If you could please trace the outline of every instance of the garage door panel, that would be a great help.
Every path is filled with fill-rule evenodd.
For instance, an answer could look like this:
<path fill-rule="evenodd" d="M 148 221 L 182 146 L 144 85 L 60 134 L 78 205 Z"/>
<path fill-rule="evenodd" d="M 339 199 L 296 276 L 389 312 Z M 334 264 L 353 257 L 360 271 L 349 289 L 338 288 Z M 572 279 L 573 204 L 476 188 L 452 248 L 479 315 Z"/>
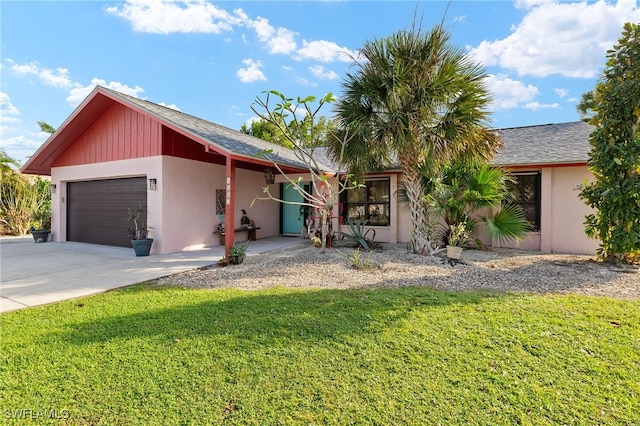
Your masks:
<path fill-rule="evenodd" d="M 68 191 L 67 197 L 68 215 L 67 240 L 72 241 L 106 245 L 130 247 L 130 241 L 128 230 L 133 224 L 127 220 L 127 209 L 141 206 L 146 212 L 147 202 L 146 177 L 141 177 L 136 178 L 114 179 L 78 182 L 71 182 L 67 185 Z"/>

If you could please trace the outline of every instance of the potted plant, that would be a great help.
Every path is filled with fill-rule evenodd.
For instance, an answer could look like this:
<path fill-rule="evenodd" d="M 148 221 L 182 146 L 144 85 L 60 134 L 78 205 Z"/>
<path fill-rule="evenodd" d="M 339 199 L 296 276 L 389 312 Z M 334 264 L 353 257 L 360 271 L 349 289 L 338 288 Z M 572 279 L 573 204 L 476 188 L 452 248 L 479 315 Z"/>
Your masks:
<path fill-rule="evenodd" d="M 50 207 L 44 207 L 34 212 L 32 217 L 33 221 L 33 226 L 31 226 L 30 230 L 35 242 L 47 242 L 49 237 L 51 226 L 51 212 Z"/>
<path fill-rule="evenodd" d="M 239 244 L 235 244 L 231 247 L 229 257 L 230 255 L 229 263 L 234 264 L 241 264 L 245 257 L 248 246 L 248 243 L 241 243 Z"/>
<path fill-rule="evenodd" d="M 451 259 L 458 260 L 461 256 L 463 249 L 468 243 L 469 232 L 466 228 L 466 222 L 462 222 L 450 226 L 449 229 L 447 245 L 446 247 L 447 251 L 447 257 Z"/>
<path fill-rule="evenodd" d="M 153 241 L 153 239 L 148 237 L 148 233 L 152 228 L 145 225 L 141 218 L 145 210 L 140 207 L 133 209 L 127 209 L 128 216 L 128 220 L 133 222 L 134 227 L 129 229 L 129 234 L 131 238 L 131 242 L 135 252 L 136 256 L 148 256 L 150 252 Z"/>

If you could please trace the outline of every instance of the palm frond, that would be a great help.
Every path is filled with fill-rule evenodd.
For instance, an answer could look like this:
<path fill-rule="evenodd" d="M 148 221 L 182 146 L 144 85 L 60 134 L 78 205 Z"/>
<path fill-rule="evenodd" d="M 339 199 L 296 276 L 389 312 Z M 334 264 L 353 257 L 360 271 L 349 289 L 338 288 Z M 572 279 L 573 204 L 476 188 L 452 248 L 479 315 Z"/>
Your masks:
<path fill-rule="evenodd" d="M 509 240 L 521 241 L 526 235 L 530 228 L 530 225 L 523 215 L 522 210 L 515 205 L 511 204 L 507 204 L 500 209 L 493 217 L 483 217 L 482 220 L 491 239 L 493 244 L 501 244 Z"/>

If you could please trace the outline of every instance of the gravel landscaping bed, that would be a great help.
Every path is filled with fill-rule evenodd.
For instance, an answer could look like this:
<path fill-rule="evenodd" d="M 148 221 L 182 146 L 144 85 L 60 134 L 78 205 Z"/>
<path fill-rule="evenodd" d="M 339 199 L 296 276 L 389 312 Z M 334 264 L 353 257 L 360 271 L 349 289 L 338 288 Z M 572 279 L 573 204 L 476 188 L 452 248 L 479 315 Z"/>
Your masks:
<path fill-rule="evenodd" d="M 543 253 L 513 249 L 465 250 L 459 263 L 451 266 L 440 256 L 421 256 L 408 253 L 405 244 L 382 244 L 380 249 L 371 252 L 361 251 L 360 258 L 364 261 L 368 259 L 374 266 L 366 269 L 354 269 L 349 258 L 355 250 L 349 247 L 330 248 L 322 255 L 318 249 L 306 242 L 293 247 L 248 257 L 241 265 L 232 265 L 225 267 L 212 267 L 189 271 L 160 279 L 159 284 L 199 288 L 215 288 L 262 289 L 277 286 L 304 288 L 362 288 L 412 286 L 425 286 L 436 289 L 462 291 L 481 289 L 495 291 L 537 293 L 570 293 L 630 299 L 640 299 L 640 274 L 615 272 L 609 269 L 609 265 L 596 261 L 593 256 Z"/>

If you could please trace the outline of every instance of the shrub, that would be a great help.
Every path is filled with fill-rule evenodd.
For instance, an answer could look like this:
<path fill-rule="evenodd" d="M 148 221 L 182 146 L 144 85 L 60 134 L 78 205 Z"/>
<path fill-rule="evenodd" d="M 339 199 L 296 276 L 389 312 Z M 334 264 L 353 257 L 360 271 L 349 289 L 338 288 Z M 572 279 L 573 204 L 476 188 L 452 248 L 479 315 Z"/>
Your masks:
<path fill-rule="evenodd" d="M 38 177 L 33 184 L 25 177 L 17 173 L 4 174 L 0 188 L 2 194 L 0 198 L 0 208 L 1 220 L 10 233 L 16 235 L 24 235 L 33 226 L 39 225 L 44 222 L 50 226 L 51 222 L 51 201 L 48 182 Z"/>

